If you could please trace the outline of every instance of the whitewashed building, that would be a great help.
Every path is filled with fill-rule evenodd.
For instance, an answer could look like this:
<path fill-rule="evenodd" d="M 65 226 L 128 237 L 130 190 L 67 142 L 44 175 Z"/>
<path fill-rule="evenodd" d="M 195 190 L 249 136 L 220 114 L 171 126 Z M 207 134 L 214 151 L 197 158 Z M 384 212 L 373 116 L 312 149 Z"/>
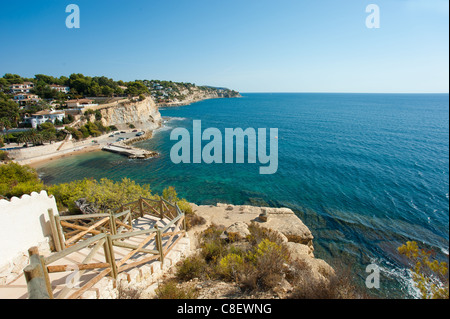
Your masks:
<path fill-rule="evenodd" d="M 31 115 L 31 117 L 25 117 L 24 119 L 26 123 L 30 123 L 33 128 L 36 128 L 37 126 L 47 122 L 50 122 L 54 124 L 57 118 L 60 122 L 61 121 L 63 120 L 65 116 L 65 112 L 64 111 L 44 110 Z"/>
<path fill-rule="evenodd" d="M 75 100 L 67 100 L 66 103 L 68 108 L 82 108 L 88 106 L 95 106 L 97 105 L 92 103 L 95 101 L 88 99 L 77 99 Z"/>
<path fill-rule="evenodd" d="M 41 100 L 37 95 L 29 93 L 18 93 L 14 95 L 13 100 L 21 105 L 26 103 L 29 102 L 35 103 Z"/>
<path fill-rule="evenodd" d="M 31 89 L 35 88 L 34 87 L 34 83 L 30 82 L 25 82 L 22 84 L 12 84 L 10 87 L 10 89 L 13 94 L 20 93 L 30 93 Z"/>
<path fill-rule="evenodd" d="M 67 94 L 70 92 L 70 87 L 66 86 L 59 85 L 53 84 L 49 86 L 50 88 L 59 92 L 61 92 Z"/>

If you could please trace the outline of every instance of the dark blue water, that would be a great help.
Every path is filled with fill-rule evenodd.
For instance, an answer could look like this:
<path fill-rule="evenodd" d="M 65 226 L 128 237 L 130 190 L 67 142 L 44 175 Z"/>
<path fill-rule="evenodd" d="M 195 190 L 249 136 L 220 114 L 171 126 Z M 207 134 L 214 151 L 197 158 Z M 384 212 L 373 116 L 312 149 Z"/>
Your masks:
<path fill-rule="evenodd" d="M 337 266 L 351 267 L 356 282 L 363 284 L 366 277 L 365 267 L 373 262 L 382 268 L 380 287 L 376 292 L 378 296 L 396 298 L 412 297 L 417 292 L 412 288 L 410 277 L 403 260 L 398 256 L 397 247 L 409 240 L 414 240 L 424 247 L 434 250 L 439 258 L 447 258 L 449 242 L 449 94 L 243 94 L 243 98 L 209 100 L 182 107 L 161 110 L 161 115 L 173 118 L 151 139 L 136 146 L 159 151 L 161 157 L 144 161 L 132 161 L 114 154 L 100 152 L 81 155 L 50 163 L 38 169 L 47 183 L 58 183 L 86 177 L 119 179 L 127 177 L 142 183 L 149 183 L 155 192 L 161 192 L 165 187 L 174 186 L 181 196 L 198 204 L 214 204 L 218 202 L 289 207 L 294 210 L 315 235 L 315 255 Z M 277 173 L 272 175 L 259 175 L 259 167 L 263 164 L 173 164 L 170 159 L 170 150 L 177 141 L 170 141 L 170 131 L 176 127 L 184 127 L 192 131 L 192 120 L 201 120 L 203 129 L 211 127 L 217 128 L 224 134 L 226 128 L 278 128 L 279 163 Z"/>

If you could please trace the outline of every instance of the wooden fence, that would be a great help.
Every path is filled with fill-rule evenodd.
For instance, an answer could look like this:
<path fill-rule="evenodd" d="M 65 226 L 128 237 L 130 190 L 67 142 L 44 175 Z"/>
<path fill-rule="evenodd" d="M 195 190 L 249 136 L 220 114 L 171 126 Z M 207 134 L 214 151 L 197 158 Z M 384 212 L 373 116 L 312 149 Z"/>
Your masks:
<path fill-rule="evenodd" d="M 30 263 L 24 270 L 30 299 L 53 299 L 53 292 L 49 274 L 57 272 L 78 271 L 80 275 L 89 270 L 100 270 L 98 274 L 74 292 L 67 286 L 58 293 L 58 298 L 77 298 L 103 278 L 108 275 L 115 279 L 119 273 L 149 262 L 153 260 L 159 260 L 163 265 L 165 257 L 169 252 L 186 233 L 185 215 L 178 206 L 163 199 L 158 200 L 141 198 L 137 201 L 123 205 L 115 212 L 69 216 L 63 216 L 55 215 L 51 209 L 48 211 L 54 244 L 56 252 L 46 257 L 40 256 L 36 246 L 29 249 Z M 137 230 L 133 228 L 133 220 L 146 215 L 169 221 L 163 228 L 156 225 L 151 228 Z M 52 265 L 53 263 L 88 247 L 90 251 L 81 263 L 62 265 Z M 116 259 L 114 247 L 129 248 L 130 252 L 119 260 Z M 105 261 L 92 263 L 93 258 L 102 247 Z M 149 255 L 135 261 L 126 263 L 138 253 Z M 151 240 L 155 240 L 155 249 L 144 248 Z M 124 240 L 134 238 L 133 244 L 128 243 Z M 137 244 L 135 243 L 138 237 L 141 241 Z"/>

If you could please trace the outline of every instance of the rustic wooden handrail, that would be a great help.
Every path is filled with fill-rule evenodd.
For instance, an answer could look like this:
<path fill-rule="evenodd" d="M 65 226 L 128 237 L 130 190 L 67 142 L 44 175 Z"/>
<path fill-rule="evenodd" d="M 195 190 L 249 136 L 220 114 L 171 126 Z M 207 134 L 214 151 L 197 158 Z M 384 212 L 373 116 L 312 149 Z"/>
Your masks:
<path fill-rule="evenodd" d="M 158 200 L 140 197 L 138 200 L 121 206 L 119 211 L 83 215 L 61 216 L 54 214 L 53 210 L 49 209 L 50 226 L 56 252 L 46 257 L 40 256 L 36 248 L 30 249 L 30 264 L 24 270 L 30 298 L 53 298 L 53 294 L 49 274 L 57 272 L 64 272 L 72 270 L 74 265 L 50 265 L 53 263 L 69 255 L 85 248 L 94 246 L 82 262 L 75 265 L 80 274 L 90 270 L 97 269 L 102 270 L 68 298 L 77 298 L 105 276 L 109 275 L 115 279 L 119 273 L 157 259 L 164 263 L 164 258 L 186 233 L 185 222 L 185 216 L 176 203 L 174 204 L 162 198 Z M 170 221 L 163 227 L 155 226 L 149 229 L 133 230 L 133 219 L 145 216 L 146 215 L 161 218 L 166 218 Z M 132 250 L 127 255 L 116 261 L 113 247 L 120 247 Z M 90 262 L 101 246 L 104 250 L 105 262 Z M 137 244 L 125 243 L 123 240 L 144 235 L 147 236 Z M 58 298 L 66 298 L 72 290 L 66 287 L 58 294 Z M 128 262 L 138 253 L 144 253 L 150 255 L 136 261 Z M 144 248 L 151 240 L 155 240 L 155 249 Z M 70 230 L 65 233 L 63 227 Z M 163 238 L 168 238 L 163 245 Z M 173 227 L 174 231 L 167 231 Z"/>
<path fill-rule="evenodd" d="M 60 216 L 60 220 L 65 220 L 63 221 L 71 220 L 84 219 L 88 219 L 102 217 L 107 217 L 110 215 L 107 213 L 97 213 L 93 214 L 88 214 L 76 215 Z"/>
<path fill-rule="evenodd" d="M 48 275 L 45 270 L 42 260 L 39 255 L 38 247 L 32 247 L 28 250 L 29 254 L 30 263 L 25 267 L 24 272 L 25 278 L 27 283 L 27 287 L 29 299 L 52 299 L 53 297 L 51 287 L 49 284 Z"/>

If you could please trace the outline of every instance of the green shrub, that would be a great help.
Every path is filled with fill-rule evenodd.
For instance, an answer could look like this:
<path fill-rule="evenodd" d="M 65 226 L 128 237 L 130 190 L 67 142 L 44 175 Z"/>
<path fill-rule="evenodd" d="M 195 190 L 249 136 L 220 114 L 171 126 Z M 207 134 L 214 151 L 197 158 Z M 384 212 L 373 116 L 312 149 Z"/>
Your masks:
<path fill-rule="evenodd" d="M 28 166 L 23 166 L 16 163 L 11 162 L 0 166 L 0 195 L 1 195 L 7 198 L 10 198 L 14 196 L 19 197 L 25 194 L 29 194 L 33 192 L 39 192 L 44 189 L 44 185 L 40 180 L 36 171 L 36 170 Z"/>
<path fill-rule="evenodd" d="M 0 149 L 0 161 L 8 161 L 9 159 L 8 152 L 4 151 L 1 151 Z"/>
<path fill-rule="evenodd" d="M 241 255 L 233 253 L 229 253 L 229 254 L 222 258 L 219 263 L 218 271 L 225 279 L 230 280 L 237 280 L 239 277 L 239 275 L 242 271 L 244 264 L 244 259 Z"/>
<path fill-rule="evenodd" d="M 213 224 L 208 227 L 201 235 L 200 241 L 201 253 L 203 257 L 208 263 L 213 262 L 213 263 L 219 260 L 227 253 L 227 249 L 224 241 L 219 237 L 226 228 L 222 226 L 218 226 Z"/>
<path fill-rule="evenodd" d="M 80 127 L 79 131 L 81 132 L 83 138 L 88 138 L 90 135 L 90 131 L 85 126 L 81 126 L 83 127 Z"/>
<path fill-rule="evenodd" d="M 226 254 L 227 250 L 219 239 L 214 241 L 209 241 L 202 244 L 201 249 L 201 253 L 206 262 L 210 262 L 214 263 L 221 258 Z"/>
<path fill-rule="evenodd" d="M 186 214 L 191 214 L 193 213 L 192 208 L 189 203 L 186 199 L 179 199 L 176 191 L 174 187 L 172 186 L 167 187 L 169 188 L 164 189 L 162 193 L 162 197 L 166 200 L 172 203 L 177 203 L 179 208 Z"/>
<path fill-rule="evenodd" d="M 67 131 L 71 134 L 74 139 L 79 140 L 83 138 L 83 136 L 82 132 L 72 127 L 70 127 L 66 126 L 65 129 Z"/>
<path fill-rule="evenodd" d="M 264 239 L 244 256 L 248 263 L 245 268 L 242 269 L 240 280 L 244 290 L 259 290 L 266 291 L 276 286 L 285 276 L 285 264 L 289 262 L 289 255 L 286 248 L 283 246 L 266 239 Z"/>
<path fill-rule="evenodd" d="M 100 121 L 102 119 L 102 115 L 100 111 L 101 110 L 97 110 L 93 113 L 95 114 L 95 119 L 96 121 Z"/>
<path fill-rule="evenodd" d="M 247 258 L 251 261 L 255 263 L 269 254 L 276 254 L 278 258 L 276 259 L 282 260 L 285 262 L 289 261 L 289 256 L 287 252 L 279 245 L 267 239 L 264 239 L 250 252 L 247 254 Z"/>
<path fill-rule="evenodd" d="M 109 132 L 110 130 L 110 129 L 107 125 L 106 128 L 100 120 L 99 120 L 94 123 L 97 126 L 98 130 L 102 132 L 102 133 Z"/>
<path fill-rule="evenodd" d="M 99 181 L 90 179 L 81 180 L 55 185 L 48 187 L 48 192 L 55 196 L 57 203 L 62 207 L 68 208 L 70 212 L 79 212 L 74 202 L 80 198 L 84 198 L 90 203 L 94 204 L 98 209 L 103 210 L 109 209 L 114 210 L 124 204 L 138 200 L 141 196 L 145 198 L 153 198 L 149 185 L 140 185 L 129 179 L 125 178 L 118 182 L 104 178 Z"/>
<path fill-rule="evenodd" d="M 443 261 L 439 261 L 433 257 L 433 253 L 424 249 L 420 249 L 416 241 L 408 241 L 406 244 L 399 247 L 398 252 L 407 257 L 412 266 L 411 270 L 413 275 L 413 280 L 416 287 L 420 290 L 422 299 L 449 299 L 449 278 L 448 263 Z"/>
<path fill-rule="evenodd" d="M 208 266 L 204 258 L 203 258 L 198 254 L 193 256 L 187 257 L 177 268 L 176 272 L 176 276 L 179 280 L 183 280 L 187 281 L 196 278 L 206 278 L 210 272 L 207 270 Z"/>
<path fill-rule="evenodd" d="M 276 233 L 270 229 L 263 227 L 259 226 L 257 223 L 253 222 L 248 227 L 250 234 L 248 237 L 249 242 L 253 245 L 257 245 L 262 241 L 266 239 L 270 241 L 279 244 L 283 243 L 282 242 L 281 237 Z"/>
<path fill-rule="evenodd" d="M 169 280 L 164 283 L 157 288 L 155 292 L 156 294 L 156 298 L 154 299 L 195 299 L 197 296 L 197 292 L 193 289 L 188 289 L 190 288 L 184 289 L 178 287 L 176 281 L 172 280 Z"/>

